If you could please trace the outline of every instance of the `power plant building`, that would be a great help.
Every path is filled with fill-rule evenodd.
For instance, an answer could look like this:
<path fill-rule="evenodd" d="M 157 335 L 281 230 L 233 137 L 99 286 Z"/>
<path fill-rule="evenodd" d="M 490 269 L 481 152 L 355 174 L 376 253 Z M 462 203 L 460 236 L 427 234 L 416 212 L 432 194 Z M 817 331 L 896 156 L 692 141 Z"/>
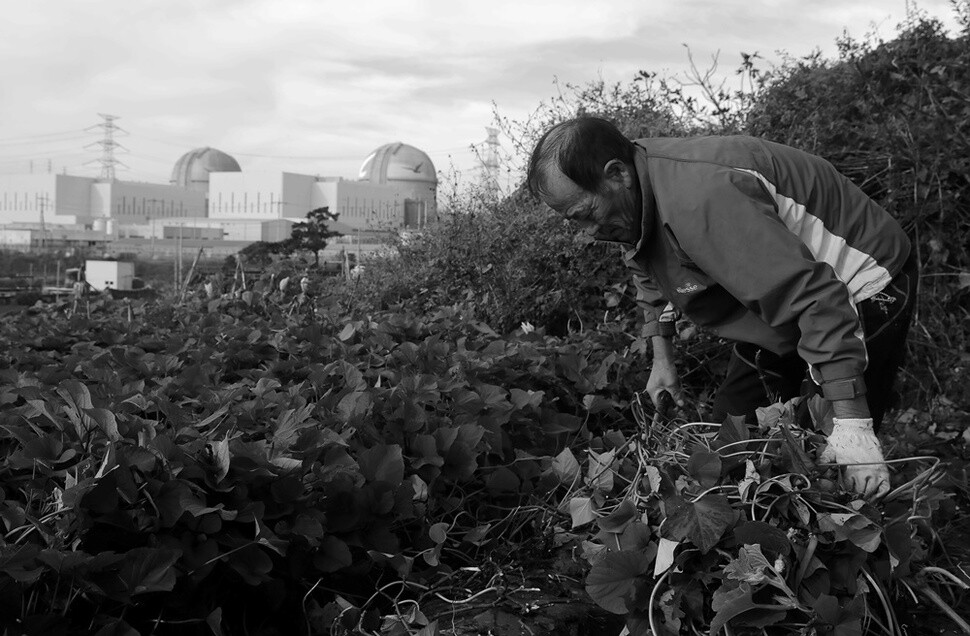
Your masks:
<path fill-rule="evenodd" d="M 99 236 L 107 243 L 120 240 L 167 240 L 181 238 L 236 244 L 235 249 L 254 241 L 277 241 L 288 237 L 293 223 L 302 221 L 309 211 L 325 206 L 340 216 L 330 229 L 360 238 L 361 234 L 376 235 L 388 231 L 420 228 L 436 217 L 437 175 L 429 156 L 417 148 L 399 142 L 381 146 L 364 159 L 357 179 L 265 171 L 245 172 L 230 155 L 210 147 L 195 149 L 182 156 L 174 165 L 169 185 L 54 174 L 24 175 L 0 175 L 0 245 L 11 246 L 26 240 L 33 244 L 55 234 L 68 243 L 72 231 L 82 243 Z"/>

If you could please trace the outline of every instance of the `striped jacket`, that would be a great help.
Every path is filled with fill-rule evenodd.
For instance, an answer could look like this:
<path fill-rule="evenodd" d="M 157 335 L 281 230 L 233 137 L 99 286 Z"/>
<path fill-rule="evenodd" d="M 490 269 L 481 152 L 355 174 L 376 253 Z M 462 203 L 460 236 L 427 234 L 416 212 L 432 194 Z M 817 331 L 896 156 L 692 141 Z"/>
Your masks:
<path fill-rule="evenodd" d="M 669 300 L 695 323 L 725 338 L 753 343 L 780 354 L 796 351 L 807 363 L 817 383 L 861 377 L 868 360 L 855 304 L 881 291 L 903 267 L 911 246 L 898 222 L 825 160 L 793 148 L 750 137 L 655 138 L 638 140 L 635 160 L 643 201 L 643 231 L 638 244 L 624 254 L 624 262 L 631 269 L 646 323 L 643 335 L 656 335 L 658 313 Z"/>

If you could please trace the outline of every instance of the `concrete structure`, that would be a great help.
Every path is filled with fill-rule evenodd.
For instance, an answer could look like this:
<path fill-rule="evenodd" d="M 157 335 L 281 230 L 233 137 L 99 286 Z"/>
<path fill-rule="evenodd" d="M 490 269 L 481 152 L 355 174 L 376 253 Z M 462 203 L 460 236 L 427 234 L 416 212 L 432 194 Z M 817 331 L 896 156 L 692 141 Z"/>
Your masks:
<path fill-rule="evenodd" d="M 348 235 L 346 242 L 377 244 L 373 237 L 388 231 L 421 228 L 436 217 L 436 171 L 429 157 L 417 148 L 398 142 L 381 146 L 364 159 L 357 180 L 281 172 L 243 172 L 234 158 L 214 148 L 199 148 L 186 153 L 175 163 L 169 185 L 51 174 L 0 176 L 0 246 L 69 246 L 73 240 L 82 245 L 125 240 L 127 246 L 140 240 L 148 241 L 154 254 L 155 242 L 176 239 L 248 244 L 257 241 L 279 241 L 289 236 L 292 224 L 304 220 L 308 212 L 325 206 L 340 216 L 330 228 Z"/>
<path fill-rule="evenodd" d="M 273 242 L 282 240 L 290 236 L 293 221 L 283 219 L 267 221 L 234 218 L 230 219 L 215 219 L 183 217 L 155 221 L 142 225 L 125 227 L 124 235 L 117 238 L 170 239 L 193 239 L 254 242 L 259 241 Z"/>
<path fill-rule="evenodd" d="M 71 226 L 47 224 L 44 230 L 30 224 L 8 224 L 0 227 L 0 248 L 19 250 L 40 249 L 68 249 L 74 247 L 99 248 L 106 243 L 105 233 Z"/>
<path fill-rule="evenodd" d="M 91 216 L 91 187 L 97 181 L 93 178 L 51 174 L 32 174 L 30 175 L 0 175 L 0 224 L 20 223 L 72 225 L 89 220 Z"/>
<path fill-rule="evenodd" d="M 49 229 L 55 226 L 75 226 L 82 229 L 105 231 L 111 219 L 116 227 L 148 222 L 152 219 L 189 216 L 196 217 L 205 216 L 205 194 L 169 185 L 119 181 L 104 181 L 92 178 L 55 174 L 38 175 L 0 176 L 0 225 L 27 224 L 38 229 Z"/>

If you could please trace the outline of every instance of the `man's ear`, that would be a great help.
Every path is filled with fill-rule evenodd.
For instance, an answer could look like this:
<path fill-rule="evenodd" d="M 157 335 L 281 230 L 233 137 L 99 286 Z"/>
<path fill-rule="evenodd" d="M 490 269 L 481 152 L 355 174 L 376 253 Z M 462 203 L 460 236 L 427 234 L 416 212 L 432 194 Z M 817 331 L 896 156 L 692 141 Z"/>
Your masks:
<path fill-rule="evenodd" d="M 633 184 L 633 176 L 629 166 L 619 159 L 612 159 L 604 165 L 603 178 L 608 181 L 615 184 L 620 185 L 627 189 L 631 188 Z"/>

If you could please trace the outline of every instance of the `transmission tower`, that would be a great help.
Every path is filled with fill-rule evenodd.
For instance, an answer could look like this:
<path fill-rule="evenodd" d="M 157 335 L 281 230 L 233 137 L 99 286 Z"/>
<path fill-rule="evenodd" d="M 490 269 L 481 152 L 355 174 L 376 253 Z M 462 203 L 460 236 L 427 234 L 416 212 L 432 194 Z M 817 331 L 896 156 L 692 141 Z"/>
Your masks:
<path fill-rule="evenodd" d="M 115 180 L 115 166 L 128 167 L 115 158 L 115 150 L 127 151 L 127 149 L 115 140 L 115 134 L 128 135 L 127 131 L 117 126 L 114 122 L 118 117 L 111 115 L 98 113 L 104 121 L 97 125 L 88 128 L 87 131 L 99 129 L 103 132 L 103 138 L 84 147 L 89 148 L 97 146 L 101 148 L 101 158 L 86 163 L 98 163 L 101 167 L 100 178 L 106 180 Z"/>
<path fill-rule="evenodd" d="M 499 182 L 499 175 L 500 167 L 499 152 L 498 129 L 490 127 L 486 127 L 487 137 L 484 150 L 481 159 L 481 179 L 483 184 L 488 188 L 496 191 L 500 189 Z"/>

